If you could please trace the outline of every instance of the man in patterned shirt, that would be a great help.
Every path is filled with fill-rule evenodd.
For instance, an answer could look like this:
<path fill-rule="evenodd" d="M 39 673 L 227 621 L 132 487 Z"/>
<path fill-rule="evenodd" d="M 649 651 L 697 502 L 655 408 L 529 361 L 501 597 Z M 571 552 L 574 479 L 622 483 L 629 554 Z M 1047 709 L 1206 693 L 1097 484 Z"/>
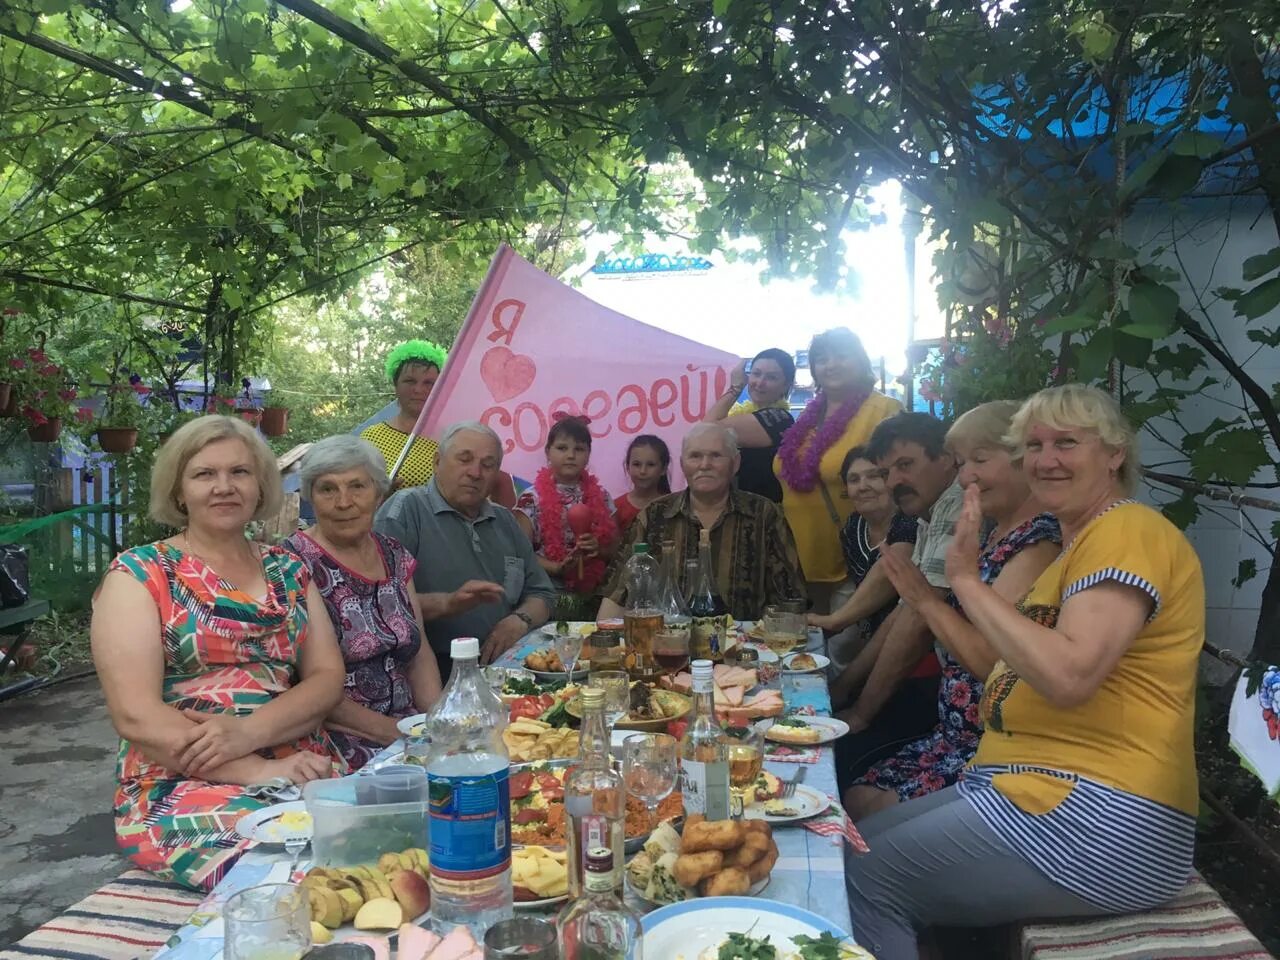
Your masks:
<path fill-rule="evenodd" d="M 933 637 L 923 618 L 910 605 L 900 604 L 879 627 L 867 645 L 834 682 L 831 689 L 833 705 L 848 704 L 836 715 L 850 724 L 850 734 L 836 743 L 837 775 L 842 796 L 845 788 L 878 760 L 896 751 L 900 744 L 923 735 L 937 724 L 937 702 L 940 667 L 932 646 Z M 868 456 L 886 471 L 886 483 L 900 511 L 917 519 L 919 529 L 911 559 L 934 589 L 945 595 L 950 590 L 945 573 L 945 558 L 963 502 L 963 490 L 956 481 L 957 469 L 954 458 L 945 448 L 946 424 L 923 413 L 903 412 L 879 423 L 868 442 Z"/>
<path fill-rule="evenodd" d="M 716 423 L 696 424 L 682 441 L 681 463 L 688 489 L 658 498 L 639 514 L 629 529 L 627 546 L 619 550 L 608 578 L 598 618 L 620 617 L 626 605 L 625 560 L 632 555 L 631 545 L 644 542 L 659 559 L 664 543 L 673 542 L 682 595 L 692 586 L 685 582 L 685 557 L 696 558 L 700 531 L 710 530 L 712 567 L 720 595 L 736 620 L 760 620 L 766 607 L 787 600 L 805 600 L 804 578 L 794 540 L 779 506 L 762 496 L 733 489 L 732 482 L 740 462 L 735 432 Z"/>

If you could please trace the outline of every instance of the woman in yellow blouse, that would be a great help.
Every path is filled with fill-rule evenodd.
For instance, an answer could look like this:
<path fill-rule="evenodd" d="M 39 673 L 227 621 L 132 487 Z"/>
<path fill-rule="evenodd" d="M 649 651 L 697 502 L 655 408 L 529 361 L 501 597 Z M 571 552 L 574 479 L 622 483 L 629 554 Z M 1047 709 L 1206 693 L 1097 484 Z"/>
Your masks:
<path fill-rule="evenodd" d="M 810 345 L 809 362 L 817 394 L 783 438 L 773 467 L 782 485 L 782 507 L 795 539 L 815 614 L 830 613 L 835 595 L 847 577 L 838 534 L 852 511 L 852 502 L 845 498 L 841 467 L 848 449 L 866 443 L 876 425 L 901 410 L 898 402 L 873 390 L 875 379 L 869 358 L 859 338 L 847 328 L 837 328 L 817 335 Z"/>
<path fill-rule="evenodd" d="M 394 489 L 426 485 L 433 475 L 439 447 L 433 439 L 413 435 L 413 429 L 447 359 L 447 352 L 435 342 L 412 340 L 400 344 L 391 351 L 385 362 L 386 373 L 394 388 L 398 407 L 397 413 L 387 421 L 381 421 L 361 431 L 360 436 L 379 449 L 391 469 L 398 462 L 406 444 L 410 444 L 410 449 L 395 478 Z M 510 475 L 499 471 L 489 497 L 496 503 L 511 508 L 515 503 L 515 491 Z"/>
<path fill-rule="evenodd" d="M 1205 596 L 1201 565 L 1186 537 L 1156 510 L 1130 499 L 1139 475 L 1135 431 L 1111 396 L 1093 387 L 1071 384 L 1040 391 L 1025 402 L 1009 426 L 1034 497 L 1059 520 L 1064 547 L 1016 605 L 982 582 L 976 560 L 981 513 L 977 487 L 970 486 L 946 562 L 949 581 L 967 616 L 999 658 L 984 686 L 980 709 L 985 733 L 959 784 L 868 817 L 859 824 L 872 852 L 850 865 L 851 906 L 859 940 L 883 960 L 916 960 L 916 931 L 931 926 L 995 926 L 1025 919 L 1127 913 L 1164 904 L 1182 888 L 1191 870 L 1199 802 L 1193 741 L 1196 676 L 1205 630 Z"/>

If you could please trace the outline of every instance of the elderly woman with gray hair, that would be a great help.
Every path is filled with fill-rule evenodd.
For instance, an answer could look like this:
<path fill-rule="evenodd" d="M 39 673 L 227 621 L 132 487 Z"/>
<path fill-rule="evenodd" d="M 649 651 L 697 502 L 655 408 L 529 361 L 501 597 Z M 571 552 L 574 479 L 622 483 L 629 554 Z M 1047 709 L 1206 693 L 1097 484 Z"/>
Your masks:
<path fill-rule="evenodd" d="M 283 545 L 304 560 L 322 597 L 339 639 L 346 670 L 343 698 L 327 718 L 326 726 L 351 768 L 359 769 L 380 749 L 398 738 L 396 720 L 428 709 L 441 694 L 441 680 L 436 657 L 424 638 L 422 612 L 412 584 L 417 561 L 396 539 L 372 530 L 375 513 L 390 487 L 383 455 L 369 441 L 345 434 L 318 441 L 301 462 L 301 494 L 315 505 L 316 525 L 287 539 Z"/>

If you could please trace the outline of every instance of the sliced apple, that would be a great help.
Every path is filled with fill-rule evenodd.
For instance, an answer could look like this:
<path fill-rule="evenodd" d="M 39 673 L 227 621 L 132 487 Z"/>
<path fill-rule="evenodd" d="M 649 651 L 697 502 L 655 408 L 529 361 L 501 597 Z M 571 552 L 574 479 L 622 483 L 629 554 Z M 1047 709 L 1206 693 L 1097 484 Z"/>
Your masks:
<path fill-rule="evenodd" d="M 393 899 L 379 897 L 368 901 L 361 907 L 354 919 L 354 924 L 357 930 L 396 930 L 405 920 L 401 906 Z"/>
<path fill-rule="evenodd" d="M 322 924 L 312 919 L 310 922 L 311 936 L 313 945 L 321 945 L 332 941 L 333 936 L 329 929 Z"/>
<path fill-rule="evenodd" d="M 426 912 L 430 906 L 430 889 L 428 883 L 418 873 L 408 870 L 399 870 L 391 877 L 389 884 L 396 900 L 403 909 L 406 920 L 411 921 Z"/>
<path fill-rule="evenodd" d="M 343 923 L 351 922 L 354 918 L 365 901 L 364 897 L 356 890 L 348 887 L 337 891 L 343 905 Z"/>

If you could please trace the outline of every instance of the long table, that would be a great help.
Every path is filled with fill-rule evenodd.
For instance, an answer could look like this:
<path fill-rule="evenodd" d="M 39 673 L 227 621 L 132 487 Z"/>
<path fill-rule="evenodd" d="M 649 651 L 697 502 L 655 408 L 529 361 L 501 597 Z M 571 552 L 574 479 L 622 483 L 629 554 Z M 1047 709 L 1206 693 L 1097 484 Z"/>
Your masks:
<path fill-rule="evenodd" d="M 845 851 L 842 838 L 818 835 L 797 823 L 774 827 L 774 836 L 780 851 L 767 888 L 759 896 L 805 908 L 827 919 L 843 929 L 850 930 L 849 907 L 845 883 Z M 222 954 L 222 925 L 219 917 L 221 904 L 233 893 L 260 883 L 284 882 L 288 875 L 289 860 L 279 848 L 257 847 L 246 852 L 193 915 L 192 921 L 178 931 L 155 960 L 217 960 Z M 787 711 L 809 707 L 822 716 L 830 714 L 830 700 L 826 680 L 820 673 L 788 677 L 784 689 Z M 803 765 L 766 760 L 765 767 L 776 775 L 791 777 L 799 765 L 806 767 L 805 784 L 836 798 L 837 792 L 833 750 L 823 746 L 818 763 Z M 536 631 L 526 636 L 497 662 L 506 666 L 521 666 L 526 654 L 549 644 L 548 636 Z M 373 759 L 370 767 L 403 754 L 404 744 L 398 740 Z M 811 632 L 807 648 L 812 652 L 822 652 L 821 632 Z M 628 903 L 642 913 L 652 908 L 629 894 Z"/>

